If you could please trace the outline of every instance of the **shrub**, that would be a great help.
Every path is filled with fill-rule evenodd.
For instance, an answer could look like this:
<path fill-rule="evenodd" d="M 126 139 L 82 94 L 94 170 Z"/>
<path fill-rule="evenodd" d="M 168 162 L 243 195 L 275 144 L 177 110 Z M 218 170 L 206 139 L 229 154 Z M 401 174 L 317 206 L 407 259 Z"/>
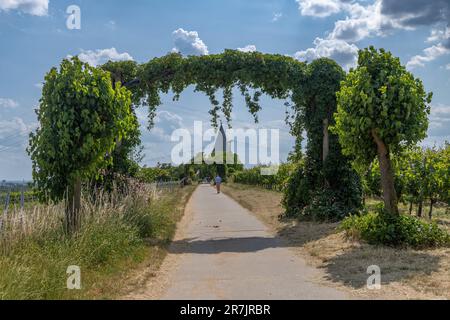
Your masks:
<path fill-rule="evenodd" d="M 310 194 L 310 190 L 308 186 L 304 171 L 304 167 L 302 164 L 298 164 L 293 172 L 289 178 L 286 188 L 285 187 L 282 203 L 286 211 L 285 213 L 287 217 L 295 217 L 300 215 L 307 204 L 311 196 Z"/>
<path fill-rule="evenodd" d="M 320 190 L 315 193 L 311 199 L 311 203 L 307 206 L 306 206 L 302 212 L 298 217 L 303 217 L 317 221 L 338 221 L 342 219 L 350 214 L 349 209 L 344 206 L 342 201 L 339 201 L 337 194 L 332 190 Z"/>
<path fill-rule="evenodd" d="M 401 215 L 397 217 L 392 217 L 381 212 L 375 213 L 371 212 L 360 216 L 351 216 L 347 218 L 342 222 L 341 227 L 346 233 L 347 237 L 355 239 L 361 239 L 366 241 L 370 244 L 380 245 L 401 246 L 410 246 L 416 248 L 450 246 L 450 234 L 439 228 L 436 223 L 428 223 L 410 216 Z"/>
<path fill-rule="evenodd" d="M 359 178 L 355 172 L 339 164 L 335 161 L 324 171 L 328 182 L 321 188 L 317 188 L 315 185 L 319 179 L 311 179 L 306 172 L 307 167 L 301 162 L 296 165 L 295 169 L 287 181 L 284 191 L 283 204 L 286 216 L 318 221 L 336 221 L 341 220 L 345 217 L 358 212 L 361 208 L 361 187 Z M 329 177 L 341 177 L 338 181 Z M 334 159 L 330 156 L 328 162 Z"/>
<path fill-rule="evenodd" d="M 267 166 L 258 166 L 253 168 L 235 172 L 233 175 L 233 181 L 236 183 L 259 186 L 268 189 L 278 191 L 283 191 L 287 184 L 288 179 L 292 172 L 295 168 L 295 164 L 288 163 L 279 165 L 277 174 L 269 175 L 261 175 L 262 170 L 271 168 Z"/>

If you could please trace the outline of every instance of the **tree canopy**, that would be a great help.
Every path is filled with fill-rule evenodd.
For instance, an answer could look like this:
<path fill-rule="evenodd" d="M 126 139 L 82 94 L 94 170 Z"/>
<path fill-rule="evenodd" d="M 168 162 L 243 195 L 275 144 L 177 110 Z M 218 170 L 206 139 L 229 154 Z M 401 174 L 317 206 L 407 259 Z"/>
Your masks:
<path fill-rule="evenodd" d="M 349 73 L 341 85 L 341 90 L 337 93 L 338 103 L 338 109 L 335 115 L 336 123 L 333 129 L 338 135 L 344 154 L 353 156 L 358 163 L 368 166 L 378 154 L 380 166 L 385 208 L 389 213 L 398 214 L 397 199 L 394 184 L 394 177 L 390 157 L 397 154 L 406 148 L 414 145 L 425 138 L 428 126 L 429 104 L 433 95 L 425 92 L 422 82 L 416 78 L 401 64 L 400 60 L 388 52 L 371 47 L 360 51 L 357 68 Z"/>
<path fill-rule="evenodd" d="M 371 47 L 360 52 L 357 69 L 351 71 L 343 82 L 340 90 L 337 94 L 338 98 L 338 110 L 335 117 L 336 121 L 335 131 L 338 133 L 344 153 L 354 156 L 356 160 L 367 164 L 371 163 L 377 154 L 377 147 L 372 134 L 373 130 L 386 145 L 390 152 L 396 154 L 400 151 L 417 143 L 425 138 L 428 127 L 428 118 L 432 94 L 427 94 L 420 79 L 415 78 L 401 63 L 399 58 L 394 57 L 391 53 Z"/>
<path fill-rule="evenodd" d="M 98 173 L 99 168 L 105 167 L 111 160 L 107 155 L 112 153 L 118 141 L 127 136 L 128 132 L 134 130 L 136 125 L 131 108 L 131 93 L 118 82 L 113 88 L 109 73 L 81 62 L 77 57 L 63 60 L 59 68 L 52 68 L 46 75 L 39 107 L 36 111 L 40 125 L 36 132 L 31 134 L 29 150 L 33 165 L 33 178 L 39 190 L 53 200 L 61 200 L 69 190 L 69 196 L 76 180 L 85 180 L 95 177 Z"/>

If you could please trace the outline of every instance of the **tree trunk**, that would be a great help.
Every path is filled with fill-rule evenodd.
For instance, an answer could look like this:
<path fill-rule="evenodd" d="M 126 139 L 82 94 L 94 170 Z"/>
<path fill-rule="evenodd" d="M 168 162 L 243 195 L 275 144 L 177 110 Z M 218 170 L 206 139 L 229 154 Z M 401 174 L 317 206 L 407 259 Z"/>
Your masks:
<path fill-rule="evenodd" d="M 324 119 L 323 122 L 323 162 L 325 162 L 328 157 L 329 153 L 329 121 L 328 119 Z"/>
<path fill-rule="evenodd" d="M 409 215 L 412 215 L 413 203 L 414 202 L 410 201 L 409 210 Z"/>
<path fill-rule="evenodd" d="M 323 163 L 322 161 L 323 168 L 329 155 L 329 123 L 328 119 L 324 119 L 323 122 L 323 154 L 322 152 L 323 158 L 322 157 Z M 325 187 L 329 187 L 330 185 L 329 181 L 326 176 L 324 180 L 325 186 Z"/>
<path fill-rule="evenodd" d="M 418 208 L 418 212 L 417 216 L 420 217 L 422 217 L 423 206 L 423 202 L 424 201 L 420 200 Z"/>
<path fill-rule="evenodd" d="M 430 221 L 432 218 L 432 214 L 433 210 L 434 200 L 432 199 L 430 199 L 430 203 L 429 216 Z"/>
<path fill-rule="evenodd" d="M 81 179 L 77 178 L 74 183 L 69 193 L 68 198 L 68 202 L 66 210 L 66 227 L 68 234 L 72 234 L 79 230 L 80 224 L 80 217 L 79 217 L 81 205 Z"/>
<path fill-rule="evenodd" d="M 384 201 L 385 209 L 388 213 L 395 216 L 399 215 L 398 205 L 394 182 L 394 176 L 391 163 L 389 151 L 386 145 L 380 138 L 375 130 L 373 130 L 372 135 L 377 146 L 378 156 L 380 165 L 381 177 L 381 183 L 383 191 L 383 197 Z"/>

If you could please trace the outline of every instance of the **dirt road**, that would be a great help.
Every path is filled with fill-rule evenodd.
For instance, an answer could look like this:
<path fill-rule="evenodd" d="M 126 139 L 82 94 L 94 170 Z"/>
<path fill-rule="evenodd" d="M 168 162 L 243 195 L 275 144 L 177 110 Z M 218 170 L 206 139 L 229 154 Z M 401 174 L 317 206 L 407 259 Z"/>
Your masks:
<path fill-rule="evenodd" d="M 307 265 L 301 257 L 294 255 L 283 240 L 273 235 L 264 224 L 233 200 L 223 194 L 217 195 L 209 185 L 201 185 L 194 193 L 186 209 L 186 214 L 178 229 L 174 242 L 159 274 L 140 292 L 127 297 L 131 299 L 192 299 L 196 300 L 231 299 L 347 299 L 346 294 L 335 289 L 322 286 L 311 281 L 320 274 L 316 269 Z"/>

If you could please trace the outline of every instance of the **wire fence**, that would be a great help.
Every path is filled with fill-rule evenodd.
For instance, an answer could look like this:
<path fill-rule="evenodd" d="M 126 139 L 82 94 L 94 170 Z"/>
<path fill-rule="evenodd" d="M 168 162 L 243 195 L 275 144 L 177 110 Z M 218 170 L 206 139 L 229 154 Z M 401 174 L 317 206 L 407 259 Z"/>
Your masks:
<path fill-rule="evenodd" d="M 173 181 L 163 181 L 152 183 L 151 186 L 155 188 L 157 190 L 172 191 L 176 189 L 184 186 L 184 178 L 183 180 Z"/>
<path fill-rule="evenodd" d="M 34 191 L 26 184 L 11 184 L 9 185 L 0 185 L 0 214 L 6 215 L 8 211 L 15 210 L 22 210 L 28 205 L 32 205 L 38 203 L 38 198 Z M 177 181 L 162 181 L 153 183 L 148 185 L 149 189 L 148 188 L 149 192 L 156 192 L 160 191 L 171 192 L 179 188 L 184 186 L 184 180 L 179 180 Z"/>
<path fill-rule="evenodd" d="M 38 219 L 42 212 L 46 212 L 49 210 L 57 210 L 60 214 L 61 208 L 64 208 L 64 204 L 51 202 L 47 203 L 40 203 L 37 195 L 29 185 L 25 184 L 22 185 L 9 183 L 7 184 L 4 183 L 0 185 L 0 236 L 4 234 L 7 229 L 8 223 L 14 223 L 22 226 L 25 220 L 33 224 L 37 222 L 32 219 Z M 97 204 L 96 200 L 100 199 L 105 202 L 118 203 L 121 196 L 129 196 L 132 194 L 140 192 L 157 201 L 162 195 L 174 192 L 184 186 L 184 179 L 177 181 L 161 181 L 150 184 L 130 185 L 131 189 L 122 195 L 120 191 L 116 190 L 107 194 L 101 190 L 94 191 L 95 199 L 93 203 Z M 87 199 L 91 199 L 89 192 L 86 192 Z"/>
<path fill-rule="evenodd" d="M 27 203 L 34 203 L 37 199 L 33 191 L 25 184 L 19 185 L 21 184 L 15 184 L 13 185 L 9 185 L 5 186 L 5 185 L 0 186 L 0 206 L 4 211 L 8 211 L 12 207 L 23 209 Z"/>

